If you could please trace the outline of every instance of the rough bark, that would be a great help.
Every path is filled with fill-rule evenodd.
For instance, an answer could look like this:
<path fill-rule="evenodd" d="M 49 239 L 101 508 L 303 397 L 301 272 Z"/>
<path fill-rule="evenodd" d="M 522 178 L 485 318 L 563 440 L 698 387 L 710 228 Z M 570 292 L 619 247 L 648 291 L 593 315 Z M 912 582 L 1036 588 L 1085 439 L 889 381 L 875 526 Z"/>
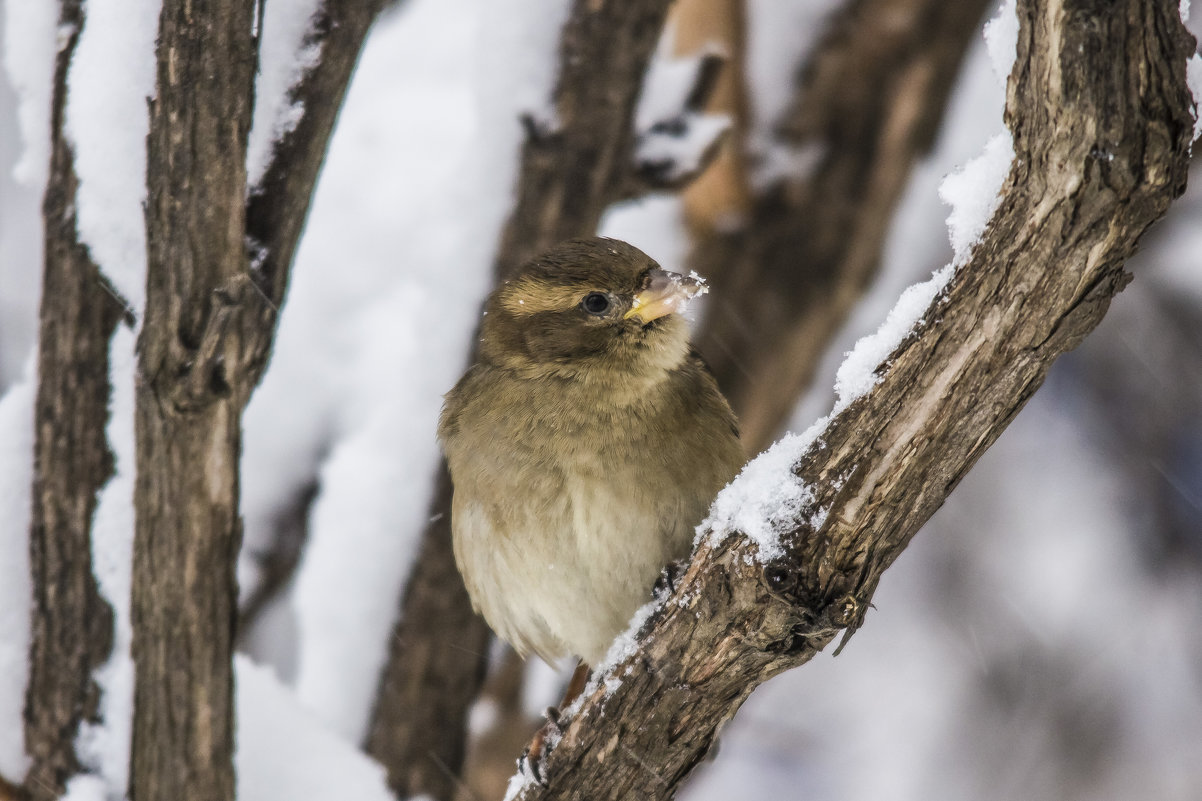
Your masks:
<path fill-rule="evenodd" d="M 744 440 L 752 453 L 770 443 L 809 380 L 828 342 L 875 275 L 894 207 L 905 187 L 914 163 L 931 145 L 963 53 L 989 2 L 984 0 L 949 3 L 938 0 L 856 0 L 838 14 L 799 76 L 794 101 L 778 128 L 782 145 L 814 162 L 803 174 L 783 177 L 754 198 L 745 226 L 699 241 L 690 266 L 713 281 L 714 291 L 698 344 L 740 418 Z"/>
<path fill-rule="evenodd" d="M 253 0 L 166 0 L 159 19 L 156 96 L 151 102 L 147 158 L 148 200 L 146 210 L 148 261 L 146 308 L 138 345 L 139 361 L 135 408 L 137 474 L 134 499 L 136 516 L 132 592 L 133 654 L 136 670 L 130 797 L 139 801 L 184 798 L 215 801 L 234 798 L 232 657 L 237 596 L 234 566 L 240 540 L 238 473 L 241 410 L 250 391 L 239 318 L 251 299 L 245 251 L 246 142 L 251 120 L 255 50 L 252 36 Z"/>
<path fill-rule="evenodd" d="M 560 38 L 558 82 L 554 91 L 555 128 L 527 119 L 515 206 L 502 235 L 495 271 L 499 280 L 540 251 L 564 239 L 593 234 L 605 209 L 630 191 L 633 180 L 634 112 L 645 72 L 663 26 L 669 0 L 632 0 L 623 3 L 576 0 Z M 474 612 L 455 566 L 450 541 L 450 482 L 442 465 L 430 520 L 405 592 L 373 710 L 366 748 L 388 769 L 390 786 L 401 796 L 425 794 L 441 801 L 452 799 L 465 753 L 466 717 L 485 677 L 488 628 Z"/>
<path fill-rule="evenodd" d="M 30 536 L 30 554 L 34 595 L 29 679 L 26 691 L 25 741 L 32 762 L 24 782 L 27 796 L 34 801 L 50 801 L 62 795 L 67 781 L 81 769 L 74 751 L 74 736 L 81 721 L 93 717 L 98 693 L 91 672 L 106 660 L 111 646 L 112 612 L 99 594 L 91 563 L 90 533 L 97 494 L 113 473 L 113 461 L 105 436 L 109 399 L 108 341 L 124 313 L 122 304 L 110 291 L 76 234 L 75 197 L 77 184 L 72 151 L 63 131 L 68 69 L 84 23 L 80 0 L 63 0 L 58 21 L 67 38 L 56 56 L 51 119 L 51 162 L 43 203 L 44 235 L 44 265 L 38 353 L 33 500 Z"/>
<path fill-rule="evenodd" d="M 738 535 L 704 539 L 673 593 L 656 608 L 638 634 L 639 650 L 609 671 L 620 683 L 611 693 L 594 684 L 580 710 L 565 722 L 562 739 L 545 764 L 549 785 L 526 784 L 518 798 L 668 799 L 712 744 L 717 732 L 759 682 L 810 659 L 842 630 L 859 627 L 882 573 L 1041 384 L 1054 358 L 1077 344 L 1102 318 L 1112 296 L 1130 280 L 1122 267 L 1141 235 L 1184 188 L 1192 121 L 1184 65 L 1195 44 L 1180 22 L 1177 1 L 1019 0 L 1018 58 L 1008 86 L 1006 114 L 1016 154 L 998 206 L 978 247 L 880 371 L 880 384 L 836 416 L 792 468 L 812 493 L 781 538 L 782 556 L 762 559 L 749 539 Z"/>
<path fill-rule="evenodd" d="M 233 797 L 233 691 L 231 658 L 237 610 L 234 566 L 240 540 L 237 467 L 240 454 L 240 415 L 267 362 L 295 248 L 342 97 L 367 31 L 383 3 L 342 0 L 326 4 L 310 35 L 322 43 L 322 59 L 291 92 L 307 109 L 299 124 L 277 145 L 263 181 L 246 200 L 245 151 L 252 107 L 255 43 L 251 35 L 254 0 L 167 1 L 160 18 L 157 86 L 148 141 L 148 264 L 147 305 L 141 338 L 136 410 L 138 464 L 133 604 L 136 687 L 131 797 L 137 799 L 227 799 Z"/>

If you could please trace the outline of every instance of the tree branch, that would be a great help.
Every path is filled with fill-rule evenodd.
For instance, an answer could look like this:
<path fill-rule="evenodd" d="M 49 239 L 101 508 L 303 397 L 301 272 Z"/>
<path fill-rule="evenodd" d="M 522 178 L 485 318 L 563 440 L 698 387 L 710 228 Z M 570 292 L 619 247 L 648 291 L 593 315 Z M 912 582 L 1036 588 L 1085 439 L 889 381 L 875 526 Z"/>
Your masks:
<path fill-rule="evenodd" d="M 1184 66 L 1194 47 L 1174 0 L 1124 0 L 1099 9 L 1089 0 L 1019 0 L 1018 57 L 1009 83 L 1006 113 L 1016 156 L 997 208 L 980 244 L 881 369 L 878 386 L 836 414 L 793 464 L 792 472 L 808 492 L 780 539 L 780 554 L 763 553 L 745 536 L 719 530 L 704 537 L 672 595 L 654 607 L 638 633 L 637 648 L 591 685 L 580 708 L 563 723 L 563 737 L 545 765 L 550 785 L 525 784 L 518 798 L 669 798 L 709 748 L 720 728 L 761 681 L 809 660 L 841 630 L 859 626 L 882 573 L 1039 386 L 1055 357 L 1076 345 L 1101 320 L 1112 296 L 1130 280 L 1122 266 L 1144 231 L 1184 188 L 1193 122 Z"/>
<path fill-rule="evenodd" d="M 240 542 L 239 491 L 240 416 L 253 384 L 243 358 L 241 318 L 256 300 L 247 276 L 245 247 L 246 145 L 252 110 L 251 93 L 255 56 L 251 28 L 255 0 L 165 0 L 158 21 L 156 97 L 151 101 L 147 156 L 147 295 L 141 334 L 135 402 L 136 445 L 135 526 L 132 589 L 133 655 L 136 671 L 129 797 L 142 800 L 187 798 L 202 801 L 224 801 L 234 797 L 232 658 L 237 598 L 234 562 Z"/>
<path fill-rule="evenodd" d="M 55 60 L 51 123 L 51 164 L 43 202 L 45 252 L 38 355 L 33 502 L 30 536 L 30 561 L 34 588 L 29 682 L 26 689 L 25 742 L 32 763 L 25 779 L 25 792 L 30 801 L 52 801 L 63 795 L 66 783 L 80 768 L 75 752 L 75 735 L 82 721 L 95 716 L 98 691 L 91 674 L 107 657 L 111 647 L 112 613 L 98 591 L 92 568 L 90 535 L 97 494 L 113 473 L 113 461 L 105 436 L 109 397 L 108 342 L 125 311 L 103 286 L 105 280 L 78 239 L 75 213 L 77 180 L 72 150 L 64 131 L 68 70 L 85 21 L 80 0 L 64 0 L 60 6 L 59 29 L 67 34 Z"/>

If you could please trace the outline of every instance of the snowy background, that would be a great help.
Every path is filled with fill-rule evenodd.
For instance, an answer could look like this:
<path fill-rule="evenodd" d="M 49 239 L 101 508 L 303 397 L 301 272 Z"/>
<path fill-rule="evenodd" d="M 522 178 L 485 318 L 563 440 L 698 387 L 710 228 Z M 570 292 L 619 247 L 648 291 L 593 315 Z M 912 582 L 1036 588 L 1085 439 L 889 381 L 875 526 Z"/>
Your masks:
<path fill-rule="evenodd" d="M 884 578 L 866 625 L 837 660 L 826 654 L 758 690 L 723 736 L 720 752 L 683 794 L 690 801 L 748 796 L 849 800 L 1202 798 L 1202 484 L 1202 171 L 1193 192 L 1177 203 L 1130 266 L 1136 277 L 1093 337 L 1054 367 L 1050 380 Z M 368 42 L 335 135 L 299 253 L 271 367 L 246 413 L 243 474 L 246 545 L 238 576 L 248 597 L 261 579 L 256 555 L 275 537 L 277 520 L 313 491 L 307 541 L 295 578 L 261 615 L 238 662 L 239 792 L 246 801 L 316 797 L 388 798 L 380 769 L 358 752 L 394 612 L 424 519 L 437 448 L 433 435 L 440 397 L 460 373 L 516 173 L 520 113 L 545 107 L 565 0 L 411 0 L 383 16 Z M 0 775 L 19 780 L 25 767 L 20 722 L 28 631 L 26 532 L 32 405 L 30 374 L 40 278 L 40 195 L 46 172 L 49 81 L 56 38 L 52 2 L 2 0 L 0 107 Z M 142 120 L 156 5 L 152 0 L 89 0 L 90 26 L 78 52 L 68 130 L 79 147 L 81 233 L 101 266 L 137 307 L 144 257 L 140 227 Z M 798 406 L 792 428 L 802 431 L 833 406 L 836 368 L 858 339 L 876 329 L 903 290 L 953 260 L 938 186 L 1000 133 L 1003 90 L 980 35 L 965 63 L 937 148 L 915 173 L 894 224 L 881 277 L 834 344 L 813 390 Z M 760 140 L 788 95 L 794 69 L 834 1 L 750 0 L 748 71 Z M 123 554 L 128 553 L 132 332 L 114 337 L 113 439 L 119 472 L 101 497 L 96 558 L 104 590 L 121 610 Z M 314 0 L 269 1 L 251 174 L 270 157 L 270 138 L 303 111 L 282 103 L 283 91 L 312 55 L 297 51 Z M 79 748 L 96 775 L 70 788 L 78 799 L 122 795 L 129 675 L 118 650 L 103 677 L 110 725 L 82 734 Z M 630 240 L 673 269 L 688 249 L 678 200 L 662 196 L 612 210 L 602 232 Z M 532 708 L 552 702 L 555 689 L 540 668 L 529 682 Z"/>

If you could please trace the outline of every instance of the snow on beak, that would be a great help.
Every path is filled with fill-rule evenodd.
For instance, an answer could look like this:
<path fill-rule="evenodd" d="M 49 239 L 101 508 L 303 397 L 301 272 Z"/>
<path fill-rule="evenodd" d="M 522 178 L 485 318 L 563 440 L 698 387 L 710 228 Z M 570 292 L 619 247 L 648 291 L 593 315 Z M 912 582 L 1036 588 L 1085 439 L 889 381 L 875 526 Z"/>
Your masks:
<path fill-rule="evenodd" d="M 634 298 L 630 310 L 624 315 L 624 319 L 639 317 L 644 324 L 665 316 L 682 310 L 689 300 L 708 291 L 708 287 L 703 279 L 695 273 L 684 276 L 657 268 L 652 268 L 646 286 Z"/>

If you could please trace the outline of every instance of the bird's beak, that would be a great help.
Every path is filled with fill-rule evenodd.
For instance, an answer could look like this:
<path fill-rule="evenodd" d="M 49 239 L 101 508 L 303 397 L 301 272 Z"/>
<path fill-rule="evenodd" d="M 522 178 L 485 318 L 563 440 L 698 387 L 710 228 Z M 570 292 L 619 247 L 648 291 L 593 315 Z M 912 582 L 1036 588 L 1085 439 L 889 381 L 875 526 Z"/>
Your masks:
<path fill-rule="evenodd" d="M 704 279 L 694 273 L 684 276 L 655 268 L 651 272 L 647 286 L 635 296 L 630 310 L 624 315 L 624 320 L 638 316 L 645 324 L 683 309 L 689 299 L 709 291 Z"/>

